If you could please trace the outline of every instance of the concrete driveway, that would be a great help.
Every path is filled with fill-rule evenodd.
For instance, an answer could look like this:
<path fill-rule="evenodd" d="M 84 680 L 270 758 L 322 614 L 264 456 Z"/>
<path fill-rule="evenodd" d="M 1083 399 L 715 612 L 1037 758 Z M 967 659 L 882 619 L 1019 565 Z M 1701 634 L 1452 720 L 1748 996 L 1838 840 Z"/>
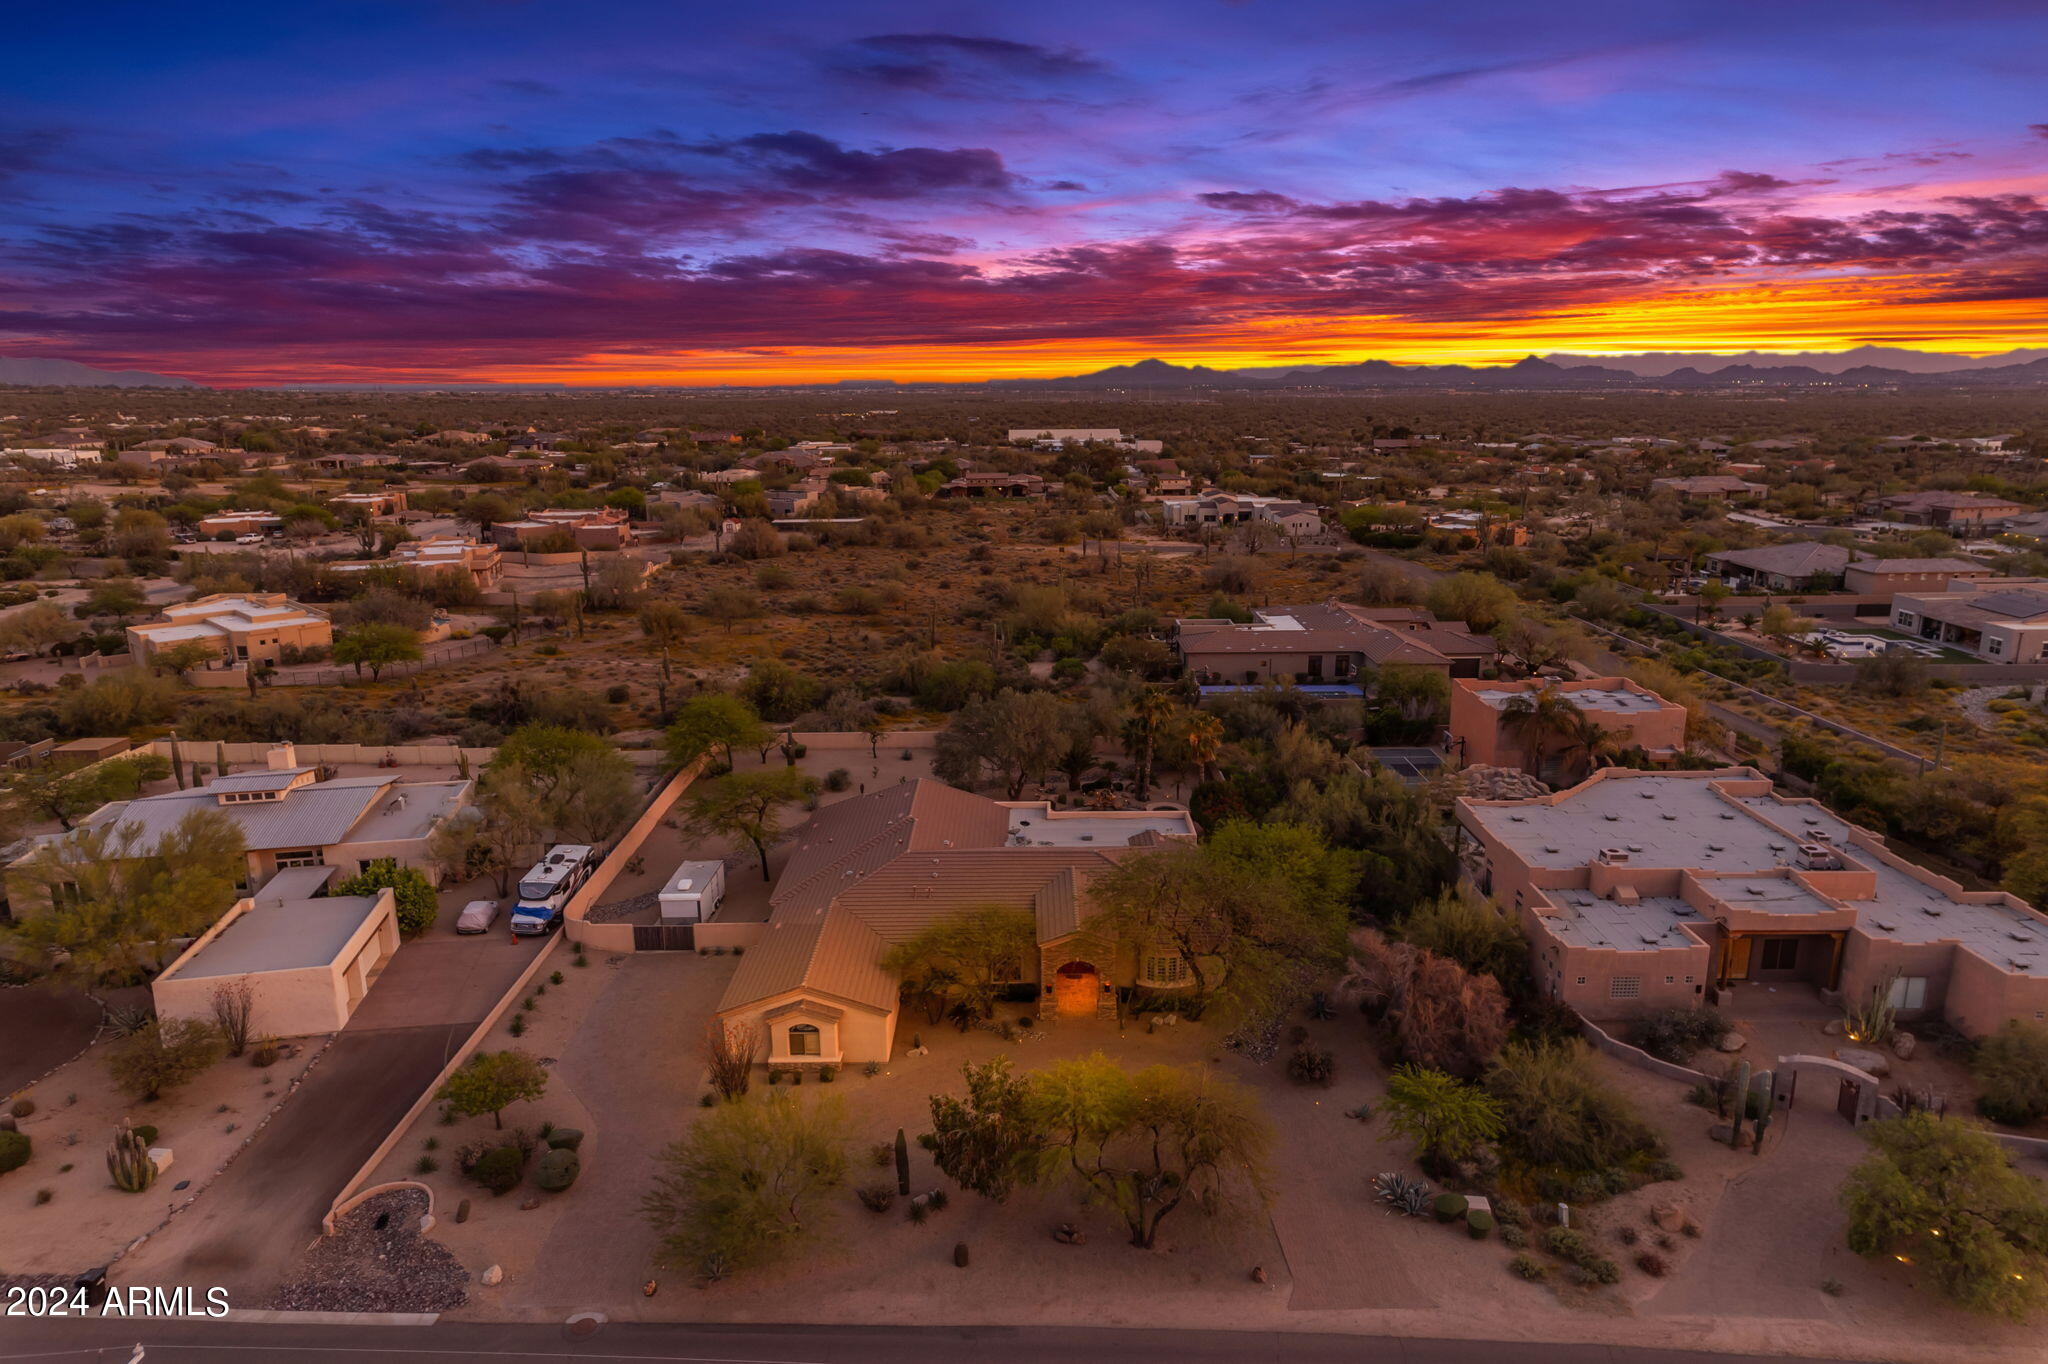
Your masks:
<path fill-rule="evenodd" d="M 459 938 L 442 927 L 401 947 L 299 1091 L 203 1195 L 109 1275 L 115 1283 L 226 1287 L 236 1307 L 257 1307 L 266 1302 L 302 1250 L 319 1236 L 321 1219 L 334 1197 L 370 1155 L 547 940 L 514 939 L 506 932 Z"/>

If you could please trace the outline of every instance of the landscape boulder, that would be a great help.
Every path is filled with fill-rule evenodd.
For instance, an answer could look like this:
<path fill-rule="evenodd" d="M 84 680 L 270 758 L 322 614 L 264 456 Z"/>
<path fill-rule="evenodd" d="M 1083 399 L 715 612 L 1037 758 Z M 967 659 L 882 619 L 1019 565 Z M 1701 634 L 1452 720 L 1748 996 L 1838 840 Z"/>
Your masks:
<path fill-rule="evenodd" d="M 1890 1068 L 1889 1060 L 1882 1051 L 1864 1048 L 1849 1047 L 1835 1049 L 1834 1058 L 1880 1079 L 1889 1074 Z"/>
<path fill-rule="evenodd" d="M 1733 1053 L 1741 1051 L 1747 1044 L 1747 1036 L 1737 1031 L 1730 1031 L 1722 1035 L 1716 1044 L 1717 1050 L 1724 1053 Z"/>
<path fill-rule="evenodd" d="M 1891 1047 L 1894 1054 L 1900 1060 L 1910 1059 L 1916 1050 L 1917 1040 L 1914 1035 L 1903 1031 L 1894 1032 L 1891 1042 Z"/>
<path fill-rule="evenodd" d="M 500 1265 L 493 1264 L 483 1272 L 480 1281 L 484 1286 L 491 1287 L 499 1285 L 504 1280 L 504 1271 Z"/>

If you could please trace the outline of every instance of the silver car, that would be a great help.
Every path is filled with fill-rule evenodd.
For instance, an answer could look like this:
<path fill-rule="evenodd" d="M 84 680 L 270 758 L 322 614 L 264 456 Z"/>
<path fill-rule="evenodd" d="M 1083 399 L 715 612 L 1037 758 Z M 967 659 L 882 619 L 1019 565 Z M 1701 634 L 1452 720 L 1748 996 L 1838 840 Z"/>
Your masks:
<path fill-rule="evenodd" d="M 479 899 L 468 902 L 461 911 L 456 923 L 455 932 L 464 935 L 483 934 L 489 930 L 498 912 L 498 904 L 495 900 Z"/>

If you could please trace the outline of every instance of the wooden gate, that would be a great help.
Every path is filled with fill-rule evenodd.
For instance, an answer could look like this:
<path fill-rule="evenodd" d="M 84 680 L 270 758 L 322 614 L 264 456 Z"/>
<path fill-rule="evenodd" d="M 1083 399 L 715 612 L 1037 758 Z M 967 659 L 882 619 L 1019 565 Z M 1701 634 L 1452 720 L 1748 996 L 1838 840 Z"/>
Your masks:
<path fill-rule="evenodd" d="M 695 951 L 694 925 L 634 925 L 634 951 Z"/>

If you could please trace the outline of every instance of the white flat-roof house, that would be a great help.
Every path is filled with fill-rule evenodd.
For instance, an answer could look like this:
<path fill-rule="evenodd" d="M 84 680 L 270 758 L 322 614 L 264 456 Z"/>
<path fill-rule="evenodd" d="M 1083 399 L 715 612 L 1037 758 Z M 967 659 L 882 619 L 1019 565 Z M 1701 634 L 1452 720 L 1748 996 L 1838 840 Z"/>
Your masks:
<path fill-rule="evenodd" d="M 96 448 L 79 448 L 68 446 L 11 447 L 0 450 L 0 455 L 17 460 L 42 461 L 63 469 L 71 469 L 84 465 L 99 465 L 103 460 L 103 451 Z"/>

